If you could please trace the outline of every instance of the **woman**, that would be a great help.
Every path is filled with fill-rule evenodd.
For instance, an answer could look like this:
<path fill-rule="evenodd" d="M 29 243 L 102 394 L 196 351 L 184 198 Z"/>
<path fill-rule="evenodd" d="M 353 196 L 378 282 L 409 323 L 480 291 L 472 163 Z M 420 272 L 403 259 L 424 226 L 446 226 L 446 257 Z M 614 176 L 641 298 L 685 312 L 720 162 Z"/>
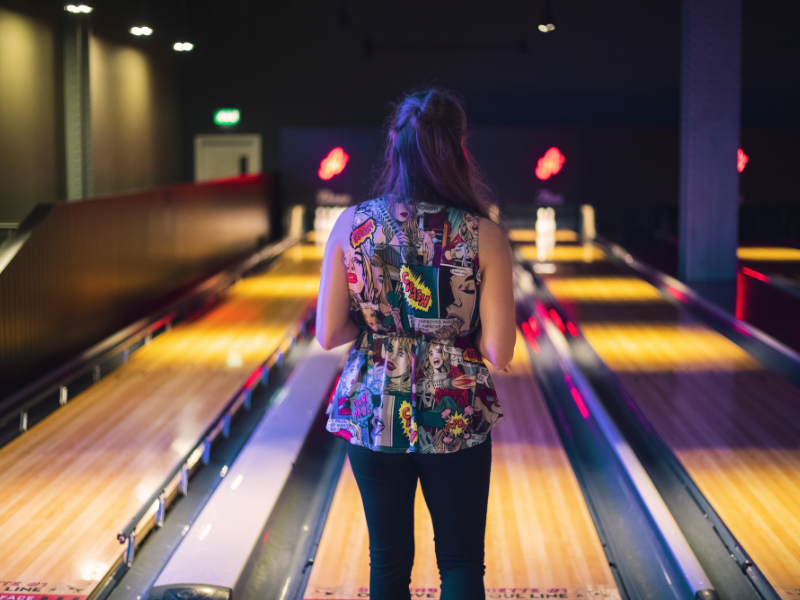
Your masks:
<path fill-rule="evenodd" d="M 317 309 L 317 338 L 325 349 L 356 341 L 347 363 L 359 364 L 364 383 L 356 388 L 340 384 L 329 405 L 328 430 L 350 441 L 348 455 L 362 497 L 370 538 L 370 597 L 377 600 L 409 599 L 410 576 L 414 558 L 414 499 L 418 479 L 433 521 L 442 600 L 484 599 L 484 543 L 491 463 L 491 428 L 501 421 L 501 411 L 483 357 L 497 369 L 505 369 L 513 356 L 515 332 L 510 245 L 501 228 L 488 218 L 486 193 L 466 144 L 467 128 L 464 107 L 454 93 L 433 89 L 408 95 L 395 105 L 390 121 L 382 171 L 376 186 L 377 198 L 345 210 L 337 221 L 326 246 Z M 365 288 L 391 290 L 400 300 L 390 308 L 393 319 L 379 320 L 378 313 L 385 315 L 383 293 L 365 293 Z M 376 305 L 365 320 L 362 304 L 367 301 Z"/>

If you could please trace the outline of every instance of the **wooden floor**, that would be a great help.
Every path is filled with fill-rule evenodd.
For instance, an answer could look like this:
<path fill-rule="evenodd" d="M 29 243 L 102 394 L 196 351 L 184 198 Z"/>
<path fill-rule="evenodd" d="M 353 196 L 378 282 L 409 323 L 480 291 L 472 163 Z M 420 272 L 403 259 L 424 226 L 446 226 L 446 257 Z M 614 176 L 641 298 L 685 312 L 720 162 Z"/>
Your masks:
<path fill-rule="evenodd" d="M 588 597 L 613 598 L 620 597 L 576 479 L 530 369 L 523 341 L 519 336 L 512 374 L 492 373 L 507 418 L 493 432 L 493 470 L 488 512 L 485 583 L 489 593 L 512 594 L 514 598 L 538 598 L 557 593 L 566 598 Z M 359 493 L 349 465 L 345 463 L 304 598 L 337 600 L 369 597 L 369 560 L 368 535 Z M 434 552 L 432 524 L 419 487 L 416 502 L 416 554 L 411 586 L 413 598 L 439 598 L 439 579 Z"/>
<path fill-rule="evenodd" d="M 800 598 L 800 389 L 764 367 L 735 344 L 662 299 L 655 299 L 643 281 L 618 274 L 604 279 L 596 276 L 591 265 L 580 265 L 570 271 L 559 264 L 559 271 L 547 278 L 547 286 L 569 309 L 594 349 L 621 380 L 745 550 L 783 598 Z"/>
<path fill-rule="evenodd" d="M 243 280 L 232 288 L 226 301 L 196 321 L 177 326 L 131 356 L 130 361 L 0 450 L 0 584 L 3 595 L 21 592 L 71 598 L 88 596 L 112 566 L 121 558 L 124 548 L 115 537 L 199 437 L 247 377 L 278 346 L 317 296 L 321 254 L 315 247 L 300 247 L 289 250 L 267 273 Z"/>

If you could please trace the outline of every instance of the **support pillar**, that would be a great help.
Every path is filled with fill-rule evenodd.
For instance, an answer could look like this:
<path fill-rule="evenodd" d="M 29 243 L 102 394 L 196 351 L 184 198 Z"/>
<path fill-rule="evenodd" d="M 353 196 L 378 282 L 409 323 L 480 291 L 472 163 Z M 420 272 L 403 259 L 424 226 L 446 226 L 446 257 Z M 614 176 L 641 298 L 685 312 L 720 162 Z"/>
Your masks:
<path fill-rule="evenodd" d="M 740 136 L 741 102 L 742 0 L 683 0 L 681 123 L 680 162 L 680 244 L 679 267 L 681 278 L 690 282 L 734 282 L 736 273 L 736 251 L 738 243 L 738 174 L 736 165 Z"/>
<path fill-rule="evenodd" d="M 67 200 L 75 200 L 93 196 L 93 183 L 91 153 L 91 114 L 89 68 L 89 43 L 91 34 L 89 16 L 84 14 L 66 14 L 64 22 L 64 105 L 66 174 L 67 186 Z"/>

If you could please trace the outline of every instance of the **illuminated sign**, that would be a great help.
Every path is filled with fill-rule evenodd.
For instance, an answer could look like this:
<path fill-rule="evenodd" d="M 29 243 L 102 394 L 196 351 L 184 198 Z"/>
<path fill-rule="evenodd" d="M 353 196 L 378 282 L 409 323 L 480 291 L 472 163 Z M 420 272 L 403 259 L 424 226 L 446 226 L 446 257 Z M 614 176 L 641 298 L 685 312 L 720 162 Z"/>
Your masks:
<path fill-rule="evenodd" d="M 349 157 L 341 147 L 336 147 L 321 161 L 318 173 L 319 177 L 324 180 L 329 180 L 334 176 L 340 174 L 344 169 L 349 159 Z"/>
<path fill-rule="evenodd" d="M 741 148 L 739 148 L 737 154 L 737 169 L 740 174 L 744 170 L 745 166 L 749 161 L 749 157 L 745 154 Z"/>
<path fill-rule="evenodd" d="M 561 169 L 565 161 L 565 157 L 561 153 L 557 147 L 552 147 L 547 150 L 544 156 L 537 161 L 535 172 L 536 177 L 541 180 L 545 180 L 558 173 Z"/>
<path fill-rule="evenodd" d="M 239 123 L 240 119 L 240 109 L 225 108 L 216 110 L 214 114 L 214 123 L 218 125 L 233 125 Z"/>

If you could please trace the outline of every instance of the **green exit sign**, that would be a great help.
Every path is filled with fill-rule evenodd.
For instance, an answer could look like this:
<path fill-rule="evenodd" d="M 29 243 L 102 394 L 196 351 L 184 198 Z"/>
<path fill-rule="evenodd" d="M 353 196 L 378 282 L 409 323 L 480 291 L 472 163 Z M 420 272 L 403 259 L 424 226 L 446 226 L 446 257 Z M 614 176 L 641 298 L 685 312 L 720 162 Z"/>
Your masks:
<path fill-rule="evenodd" d="M 223 108 L 215 111 L 214 116 L 214 123 L 218 125 L 233 125 L 239 123 L 240 119 L 240 110 L 232 108 Z"/>

